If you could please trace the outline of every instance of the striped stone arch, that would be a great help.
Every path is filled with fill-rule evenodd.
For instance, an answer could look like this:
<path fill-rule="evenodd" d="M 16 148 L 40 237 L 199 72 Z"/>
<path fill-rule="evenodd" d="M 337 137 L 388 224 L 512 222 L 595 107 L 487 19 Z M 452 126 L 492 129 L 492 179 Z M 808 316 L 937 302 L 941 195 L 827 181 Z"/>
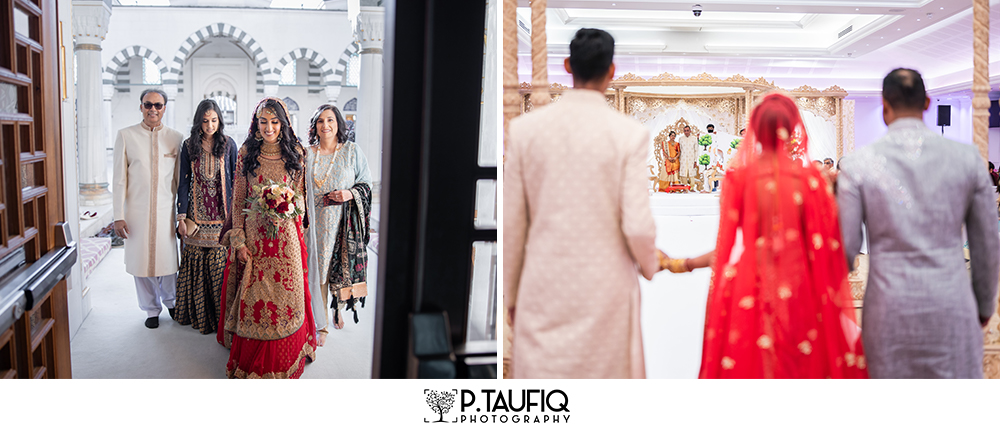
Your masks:
<path fill-rule="evenodd" d="M 347 66 L 349 62 L 349 58 L 360 51 L 360 45 L 354 40 L 344 51 L 341 55 L 336 66 L 335 67 L 333 80 L 337 86 L 340 86 L 345 75 Z"/>
<path fill-rule="evenodd" d="M 263 71 L 264 85 L 278 85 L 278 76 L 273 74 L 272 68 L 263 50 L 257 41 L 246 32 L 230 24 L 224 23 L 213 23 L 194 32 L 181 44 L 170 65 L 168 76 L 164 78 L 164 84 L 177 84 L 177 80 L 182 70 L 184 62 L 192 51 L 207 38 L 214 37 L 227 37 L 242 44 L 252 55 L 259 71 Z"/>
<path fill-rule="evenodd" d="M 102 72 L 102 81 L 104 85 L 113 85 L 115 82 L 115 77 L 120 69 L 128 64 L 128 60 L 133 57 L 140 57 L 149 59 L 155 63 L 161 72 L 161 79 L 164 83 L 166 81 L 168 69 L 166 64 L 160 56 L 153 51 L 145 47 L 137 45 L 134 45 L 123 49 L 117 53 L 108 63 Z"/>
<path fill-rule="evenodd" d="M 281 58 L 273 70 L 273 74 L 280 77 L 282 71 L 290 62 L 300 59 L 308 59 L 312 65 L 314 65 L 321 70 L 321 76 L 324 83 L 316 83 L 321 85 L 323 84 L 330 85 L 334 75 L 333 65 L 317 52 L 308 48 L 297 48 L 286 54 Z M 341 84 L 338 80 L 336 84 Z"/>

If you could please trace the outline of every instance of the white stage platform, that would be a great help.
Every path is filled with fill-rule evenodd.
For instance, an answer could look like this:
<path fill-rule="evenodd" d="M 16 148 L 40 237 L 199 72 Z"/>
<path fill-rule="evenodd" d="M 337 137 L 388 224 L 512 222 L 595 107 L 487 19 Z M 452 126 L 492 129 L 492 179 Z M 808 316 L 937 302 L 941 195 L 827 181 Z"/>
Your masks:
<path fill-rule="evenodd" d="M 642 327 L 647 378 L 697 378 L 700 366 L 704 321 L 708 288 L 711 272 L 708 268 L 684 274 L 674 274 L 664 271 L 656 275 L 651 282 L 640 277 L 642 300 Z M 686 193 L 678 194 L 656 193 L 650 197 L 651 206 L 657 229 L 656 245 L 671 257 L 694 257 L 710 251 L 715 247 L 719 217 L 719 194 Z"/>

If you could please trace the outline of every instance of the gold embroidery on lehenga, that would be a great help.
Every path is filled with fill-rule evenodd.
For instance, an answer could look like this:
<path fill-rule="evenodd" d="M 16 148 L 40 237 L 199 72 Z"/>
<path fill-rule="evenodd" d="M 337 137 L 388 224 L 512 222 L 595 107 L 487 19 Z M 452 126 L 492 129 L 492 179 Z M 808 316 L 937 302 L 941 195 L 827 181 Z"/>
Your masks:
<path fill-rule="evenodd" d="M 817 233 L 812 235 L 812 240 L 814 249 L 819 250 L 823 245 L 823 239 L 821 235 Z"/>
<path fill-rule="evenodd" d="M 818 337 L 818 331 L 815 329 L 810 329 L 807 333 L 807 337 L 811 340 L 815 341 Z"/>
<path fill-rule="evenodd" d="M 866 369 L 866 361 L 864 355 L 859 355 L 861 356 L 857 356 L 857 367 L 860 369 Z"/>
<path fill-rule="evenodd" d="M 753 308 L 754 304 L 754 297 L 752 296 L 745 296 L 739 301 L 738 306 L 746 310 Z"/>
<path fill-rule="evenodd" d="M 849 352 L 844 355 L 847 367 L 853 367 L 855 364 L 855 354 Z"/>
<path fill-rule="evenodd" d="M 299 368 L 304 358 L 315 362 L 316 356 L 314 349 L 307 341 L 294 362 L 289 367 L 286 371 L 265 373 L 263 376 L 256 373 L 249 373 L 238 367 L 234 370 L 227 370 L 227 378 L 249 379 L 286 379 L 292 377 Z"/>
<path fill-rule="evenodd" d="M 787 284 L 783 284 L 779 287 L 778 291 L 778 295 L 781 300 L 785 300 L 789 299 L 792 295 L 792 291 L 791 290 Z"/>
<path fill-rule="evenodd" d="M 250 255 L 249 269 L 239 280 L 236 311 L 240 312 L 237 318 L 227 314 L 226 330 L 233 330 L 241 337 L 259 340 L 278 340 L 293 334 L 303 325 L 306 313 L 304 282 L 301 239 L 297 227 L 299 218 L 283 220 L 279 223 L 278 240 L 266 239 L 266 226 L 272 223 L 268 218 L 256 213 L 233 215 L 234 231 L 242 229 Z M 254 175 L 242 176 L 242 167 L 237 168 L 239 177 L 234 188 L 234 201 L 244 199 L 252 187 L 266 179 L 289 182 L 295 189 L 302 192 L 304 175 L 300 172 L 295 180 L 289 180 L 282 160 L 271 160 L 260 157 L 260 166 Z M 240 162 L 246 150 L 241 149 Z"/>

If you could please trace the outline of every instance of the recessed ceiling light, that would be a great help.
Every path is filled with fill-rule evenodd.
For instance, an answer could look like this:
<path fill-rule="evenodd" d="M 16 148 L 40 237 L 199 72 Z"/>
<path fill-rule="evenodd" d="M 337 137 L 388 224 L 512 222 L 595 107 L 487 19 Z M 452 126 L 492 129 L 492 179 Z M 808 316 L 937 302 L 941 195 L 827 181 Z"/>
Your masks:
<path fill-rule="evenodd" d="M 897 28 L 897 31 L 900 31 L 901 29 L 902 28 Z"/>
<path fill-rule="evenodd" d="M 922 20 L 921 19 L 917 19 L 918 22 Z"/>
<path fill-rule="evenodd" d="M 856 8 L 856 11 L 859 11 L 859 8 Z"/>
<path fill-rule="evenodd" d="M 776 7 L 776 9 L 780 9 L 780 7 Z"/>
<path fill-rule="evenodd" d="M 612 3 L 612 6 L 616 6 L 616 3 Z"/>
<path fill-rule="evenodd" d="M 944 10 L 944 7 L 940 7 L 941 10 Z"/>

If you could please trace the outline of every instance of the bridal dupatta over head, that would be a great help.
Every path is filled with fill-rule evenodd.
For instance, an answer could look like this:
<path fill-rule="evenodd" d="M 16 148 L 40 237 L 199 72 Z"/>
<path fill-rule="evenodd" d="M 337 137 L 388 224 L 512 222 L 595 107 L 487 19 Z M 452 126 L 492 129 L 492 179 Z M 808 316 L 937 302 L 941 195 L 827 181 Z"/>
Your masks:
<path fill-rule="evenodd" d="M 794 101 L 784 94 L 774 93 L 764 96 L 752 113 L 744 140 L 728 171 L 721 198 L 720 223 L 711 287 L 708 299 L 700 378 L 865 378 L 867 373 L 847 277 L 848 273 L 835 199 L 831 187 L 807 158 L 808 137 Z"/>

